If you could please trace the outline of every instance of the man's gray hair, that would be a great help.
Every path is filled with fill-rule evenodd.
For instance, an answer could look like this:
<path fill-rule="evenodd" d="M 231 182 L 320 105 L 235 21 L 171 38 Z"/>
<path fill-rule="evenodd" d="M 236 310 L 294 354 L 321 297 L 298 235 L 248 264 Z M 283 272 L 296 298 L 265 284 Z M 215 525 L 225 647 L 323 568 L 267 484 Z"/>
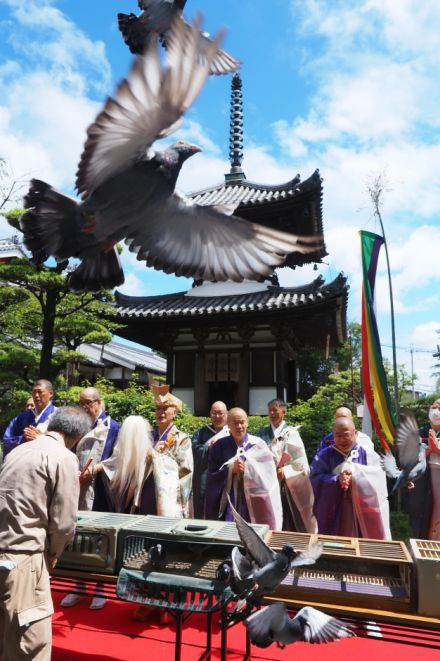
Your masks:
<path fill-rule="evenodd" d="M 269 401 L 267 405 L 268 407 L 272 406 L 277 405 L 287 410 L 287 403 L 283 400 L 279 398 L 274 398 Z"/>
<path fill-rule="evenodd" d="M 69 438 L 76 439 L 80 439 L 91 430 L 92 421 L 85 411 L 79 407 L 66 406 L 68 407 L 59 407 L 51 417 L 48 426 L 47 431 L 55 431 Z"/>

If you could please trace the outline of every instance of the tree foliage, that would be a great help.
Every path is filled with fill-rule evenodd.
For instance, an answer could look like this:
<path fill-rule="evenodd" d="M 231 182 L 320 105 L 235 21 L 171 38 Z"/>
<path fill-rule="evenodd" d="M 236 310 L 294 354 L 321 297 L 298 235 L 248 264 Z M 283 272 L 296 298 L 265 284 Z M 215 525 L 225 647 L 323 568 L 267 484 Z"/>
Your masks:
<path fill-rule="evenodd" d="M 361 325 L 352 321 L 349 325 L 347 338 L 341 346 L 336 349 L 326 358 L 324 350 L 312 350 L 308 349 L 298 353 L 298 362 L 301 366 L 299 384 L 299 389 L 300 395 L 303 400 L 307 399 L 315 393 L 318 388 L 326 383 L 331 375 L 339 372 L 348 370 L 359 371 L 361 360 Z"/>
<path fill-rule="evenodd" d="M 112 334 L 120 326 L 111 320 L 113 295 L 106 290 L 95 294 L 71 292 L 68 287 L 68 277 L 58 266 L 35 269 L 27 259 L 15 259 L 0 265 L 0 386 L 1 404 L 0 413 L 12 403 L 28 396 L 30 388 L 37 378 L 45 378 L 62 383 L 64 371 L 68 362 L 78 361 L 83 356 L 77 351 L 82 342 L 105 344 L 111 340 Z"/>

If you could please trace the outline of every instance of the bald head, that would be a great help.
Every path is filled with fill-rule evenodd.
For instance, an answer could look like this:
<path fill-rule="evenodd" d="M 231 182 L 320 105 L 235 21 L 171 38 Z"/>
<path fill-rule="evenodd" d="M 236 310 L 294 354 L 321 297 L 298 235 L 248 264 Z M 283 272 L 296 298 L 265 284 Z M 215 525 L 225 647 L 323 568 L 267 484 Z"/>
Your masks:
<path fill-rule="evenodd" d="M 336 447 L 343 453 L 348 453 L 354 445 L 356 441 L 356 429 L 354 425 L 353 420 L 346 417 L 340 417 L 335 420 L 333 427 L 333 434 Z"/>
<path fill-rule="evenodd" d="M 79 404 L 82 409 L 88 414 L 92 421 L 96 421 L 104 409 L 104 404 L 101 399 L 101 395 L 98 389 L 92 387 L 88 387 L 81 391 Z"/>
<path fill-rule="evenodd" d="M 350 409 L 346 407 L 340 407 L 336 409 L 335 415 L 335 419 L 342 418 L 354 419 L 352 413 Z"/>
<path fill-rule="evenodd" d="M 219 431 L 223 428 L 226 423 L 228 414 L 227 408 L 224 402 L 220 401 L 217 401 L 212 404 L 210 412 L 210 416 L 213 428 L 217 431 Z"/>
<path fill-rule="evenodd" d="M 246 412 L 242 409 L 238 407 L 233 407 L 235 408 L 230 409 L 227 417 L 228 423 L 229 428 L 232 436 L 238 445 L 242 442 L 247 432 L 248 424 L 248 418 Z"/>

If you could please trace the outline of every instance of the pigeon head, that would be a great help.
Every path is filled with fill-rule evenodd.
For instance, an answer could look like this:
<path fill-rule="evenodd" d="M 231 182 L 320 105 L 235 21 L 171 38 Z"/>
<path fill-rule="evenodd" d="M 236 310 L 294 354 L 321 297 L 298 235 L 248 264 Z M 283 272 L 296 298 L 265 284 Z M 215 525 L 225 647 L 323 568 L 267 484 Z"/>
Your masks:
<path fill-rule="evenodd" d="M 183 162 L 196 153 L 201 152 L 201 148 L 196 145 L 187 142 L 182 140 L 179 140 L 170 146 L 169 150 L 173 151 L 177 155 L 179 164 L 182 165 Z"/>
<path fill-rule="evenodd" d="M 296 553 L 292 545 L 288 544 L 287 544 L 282 547 L 281 552 L 281 553 L 287 557 L 289 561 L 293 560 L 293 559 L 296 555 Z"/>
<path fill-rule="evenodd" d="M 216 578 L 220 581 L 224 582 L 225 583 L 229 583 L 231 579 L 232 575 L 232 569 L 229 563 L 225 562 L 222 562 L 218 567 L 216 571 Z"/>

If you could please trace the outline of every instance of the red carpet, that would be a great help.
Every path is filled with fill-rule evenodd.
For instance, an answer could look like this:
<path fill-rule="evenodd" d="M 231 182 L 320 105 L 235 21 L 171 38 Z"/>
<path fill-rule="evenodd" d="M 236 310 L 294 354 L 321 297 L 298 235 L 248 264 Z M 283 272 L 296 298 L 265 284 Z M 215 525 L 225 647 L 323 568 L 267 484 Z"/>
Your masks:
<path fill-rule="evenodd" d="M 102 610 L 96 611 L 89 610 L 90 596 L 74 607 L 63 609 L 58 606 L 64 593 L 54 592 L 55 613 L 53 617 L 53 648 L 52 661 L 166 661 L 174 659 L 174 638 L 175 630 L 174 619 L 167 627 L 154 623 L 137 623 L 131 619 L 135 606 L 129 603 L 109 600 Z M 252 647 L 252 659 L 279 661 L 295 657 L 295 661 L 339 661 L 345 657 L 358 661 L 401 661 L 407 659 L 414 661 L 433 661 L 439 659 L 440 641 L 440 632 L 416 629 L 394 625 L 378 625 L 379 632 L 373 625 L 369 635 L 365 626 L 357 624 L 358 637 L 325 645 L 312 645 L 298 643 L 282 650 L 273 645 L 266 649 Z M 200 657 L 205 646 L 205 615 L 192 615 L 184 624 L 182 636 L 182 661 L 194 661 Z M 241 624 L 228 630 L 228 660 L 241 659 L 245 650 L 245 630 Z M 217 614 L 214 619 L 211 659 L 220 659 L 220 635 Z M 370 634 L 383 636 L 374 639 Z"/>

